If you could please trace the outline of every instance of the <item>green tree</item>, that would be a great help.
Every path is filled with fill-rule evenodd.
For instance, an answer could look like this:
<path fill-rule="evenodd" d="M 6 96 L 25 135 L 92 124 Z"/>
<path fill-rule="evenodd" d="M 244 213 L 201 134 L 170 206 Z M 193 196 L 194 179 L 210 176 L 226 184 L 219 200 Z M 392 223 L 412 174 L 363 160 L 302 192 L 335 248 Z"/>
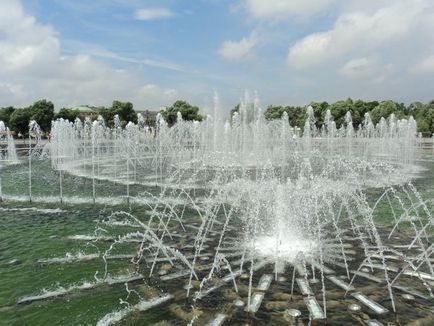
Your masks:
<path fill-rule="evenodd" d="M 9 107 L 1 108 L 0 111 L 0 121 L 2 121 L 7 125 L 9 125 L 10 121 L 10 118 L 12 114 L 15 110 L 15 108 L 11 106 Z"/>
<path fill-rule="evenodd" d="M 97 110 L 98 114 L 103 117 L 106 124 L 110 127 L 114 127 L 114 116 L 118 114 L 121 124 L 123 128 L 128 122 L 132 122 L 137 123 L 137 114 L 133 108 L 133 104 L 129 102 L 123 102 L 115 100 L 110 108 L 100 107 Z"/>
<path fill-rule="evenodd" d="M 330 106 L 329 105 L 327 102 L 323 101 L 324 102 L 312 102 L 307 106 L 312 106 L 314 110 L 314 114 L 316 122 L 316 126 L 317 128 L 321 128 L 321 127 L 324 122 L 325 115 Z M 304 127 L 304 122 L 303 125 Z"/>
<path fill-rule="evenodd" d="M 267 120 L 280 119 L 287 108 L 286 108 L 282 106 L 276 106 L 270 105 L 270 107 L 269 105 L 264 113 L 264 116 Z"/>
<path fill-rule="evenodd" d="M 420 132 L 428 132 L 432 131 L 429 124 L 426 119 L 417 118 L 416 121 L 419 133 Z"/>
<path fill-rule="evenodd" d="M 100 107 L 98 107 L 97 110 L 98 115 L 101 115 L 103 118 L 105 122 L 109 127 L 113 127 L 114 123 L 113 121 L 114 119 L 114 115 L 116 114 L 112 108 Z"/>
<path fill-rule="evenodd" d="M 74 122 L 77 117 L 79 117 L 80 113 L 78 110 L 74 110 L 65 108 L 63 108 L 56 114 L 54 119 L 58 119 L 61 118 L 67 120 L 71 122 Z"/>
<path fill-rule="evenodd" d="M 267 120 L 280 119 L 285 111 L 288 115 L 289 121 L 291 125 L 301 127 L 304 125 L 306 111 L 306 107 L 301 107 L 285 106 L 287 107 L 279 106 L 275 106 L 269 105 L 263 115 Z"/>
<path fill-rule="evenodd" d="M 125 126 L 128 122 L 132 122 L 137 123 L 137 115 L 134 109 L 133 108 L 133 104 L 130 102 L 123 102 L 115 100 L 112 104 L 111 111 L 111 112 L 115 114 L 113 116 L 117 114 L 119 116 L 122 126 Z"/>
<path fill-rule="evenodd" d="M 10 123 L 11 129 L 15 131 L 17 134 L 20 133 L 24 136 L 28 134 L 29 128 L 29 123 L 31 119 L 32 113 L 30 108 L 24 108 L 20 109 L 16 109 L 11 115 L 10 119 Z"/>
<path fill-rule="evenodd" d="M 51 123 L 54 117 L 54 106 L 52 102 L 45 100 L 40 100 L 34 103 L 30 108 L 31 115 L 30 120 L 34 120 L 38 123 L 40 127 L 43 132 L 49 132 L 51 129 Z"/>
<path fill-rule="evenodd" d="M 350 111 L 352 115 L 355 113 L 353 100 L 352 102 L 352 100 L 350 99 L 344 100 L 338 101 L 330 105 L 330 107 L 331 113 L 336 123 L 337 128 L 338 128 L 342 127 L 340 126 L 345 123 L 345 116 L 348 111 Z M 360 120 L 360 117 L 356 115 L 355 117 L 353 116 L 353 123 L 355 127 L 357 127 Z"/>
<path fill-rule="evenodd" d="M 418 101 L 414 102 L 412 102 L 407 108 L 410 114 L 416 113 L 417 111 L 422 109 L 424 106 L 424 104 Z"/>
<path fill-rule="evenodd" d="M 371 112 L 379 103 L 378 101 L 374 101 L 366 102 L 362 100 L 359 99 L 354 102 L 352 114 L 353 115 L 353 119 L 354 127 L 357 128 L 363 121 L 365 114 Z"/>
<path fill-rule="evenodd" d="M 418 107 L 414 112 L 414 116 L 416 120 L 418 128 L 418 131 L 424 132 L 431 131 L 429 132 L 434 132 L 434 103 L 429 103 Z"/>
<path fill-rule="evenodd" d="M 187 102 L 182 100 L 178 100 L 171 106 L 166 108 L 165 110 L 161 111 L 163 118 L 165 119 L 169 126 L 171 126 L 175 124 L 177 120 L 177 112 L 181 113 L 183 120 L 192 121 L 203 121 L 203 116 L 199 112 L 199 108 L 190 104 Z"/>
<path fill-rule="evenodd" d="M 379 103 L 379 105 L 374 108 L 371 112 L 371 118 L 374 124 L 377 124 L 380 120 L 381 118 L 385 118 L 389 117 L 392 113 L 397 113 L 398 109 L 398 108 L 395 102 L 391 100 L 387 100 Z"/>

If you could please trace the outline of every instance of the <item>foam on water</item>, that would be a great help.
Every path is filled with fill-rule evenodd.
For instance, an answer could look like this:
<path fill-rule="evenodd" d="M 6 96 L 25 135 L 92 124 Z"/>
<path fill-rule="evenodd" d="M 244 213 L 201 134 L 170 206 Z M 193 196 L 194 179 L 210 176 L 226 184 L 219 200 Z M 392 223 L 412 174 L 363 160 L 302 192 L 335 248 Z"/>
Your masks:
<path fill-rule="evenodd" d="M 174 297 L 171 295 L 165 295 L 160 297 L 149 300 L 143 300 L 136 304 L 114 312 L 109 313 L 99 320 L 96 325 L 99 326 L 107 326 L 115 324 L 119 322 L 132 312 L 137 311 L 145 311 L 168 301 Z"/>
<path fill-rule="evenodd" d="M 40 294 L 24 296 L 19 299 L 18 302 L 19 304 L 28 303 L 35 301 L 43 300 L 57 297 L 65 295 L 76 291 L 92 289 L 100 284 L 99 282 L 86 282 L 79 284 L 70 286 L 66 288 L 60 287 L 51 290 L 43 289 Z"/>
<path fill-rule="evenodd" d="M 126 275 L 121 275 L 112 277 L 110 276 L 104 279 L 99 279 L 94 282 L 85 282 L 77 284 L 72 285 L 68 287 L 64 287 L 60 286 L 51 290 L 47 289 L 42 289 L 39 294 L 33 295 L 29 295 L 21 297 L 18 301 L 19 304 L 48 299 L 66 295 L 71 293 L 75 291 L 79 291 L 86 290 L 94 288 L 103 284 L 107 284 L 111 285 L 132 282 L 143 279 L 143 275 L 131 274 Z"/>
<path fill-rule="evenodd" d="M 79 252 L 75 254 L 73 253 L 67 253 L 66 252 L 65 257 L 63 257 L 43 258 L 38 260 L 38 263 L 50 264 L 53 263 L 69 263 L 73 262 L 86 261 L 95 259 L 100 258 L 100 254 L 96 253 L 97 254 L 88 254 L 81 252 Z"/>
<path fill-rule="evenodd" d="M 0 207 L 0 211 L 9 211 L 13 212 L 17 211 L 26 212 L 30 211 L 35 212 L 46 214 L 59 214 L 67 212 L 66 210 L 63 210 L 59 208 L 54 209 L 42 208 L 35 207 L 23 208 L 10 208 Z"/>

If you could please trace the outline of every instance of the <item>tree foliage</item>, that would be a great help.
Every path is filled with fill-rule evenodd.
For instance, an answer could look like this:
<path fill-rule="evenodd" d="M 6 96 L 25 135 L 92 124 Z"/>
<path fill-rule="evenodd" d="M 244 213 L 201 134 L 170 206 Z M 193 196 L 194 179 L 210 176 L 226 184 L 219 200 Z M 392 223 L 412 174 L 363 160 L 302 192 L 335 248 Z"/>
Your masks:
<path fill-rule="evenodd" d="M 161 111 L 163 118 L 165 119 L 169 126 L 171 126 L 175 124 L 177 120 L 177 113 L 180 112 L 182 116 L 183 120 L 192 121 L 203 121 L 203 116 L 199 112 L 199 108 L 190 104 L 187 102 L 182 100 L 178 100 L 171 106 L 166 108 L 165 110 Z"/>
<path fill-rule="evenodd" d="M 263 114 L 267 120 L 280 119 L 285 111 L 288 115 L 289 124 L 303 129 L 306 117 L 306 110 L 309 105 L 314 108 L 315 119 L 318 129 L 323 124 L 326 113 L 329 109 L 338 129 L 345 123 L 345 116 L 347 112 L 351 112 L 354 129 L 358 128 L 363 122 L 365 114 L 369 113 L 373 122 L 377 123 L 383 118 L 387 118 L 393 113 L 399 119 L 413 116 L 416 120 L 419 131 L 434 133 L 434 100 L 427 103 L 415 102 L 408 105 L 390 100 L 380 101 L 373 101 L 353 100 L 350 98 L 332 103 L 324 102 L 313 102 L 305 106 L 280 106 L 270 105 Z M 0 108 L 0 120 L 4 121 L 11 129 L 24 135 L 28 133 L 29 120 L 36 120 L 44 132 L 50 132 L 51 122 L 54 118 L 61 118 L 73 121 L 82 114 L 78 111 L 64 108 L 54 115 L 54 106 L 52 102 L 45 100 L 39 100 L 29 107 L 20 109 L 12 107 Z M 137 116 L 132 103 L 115 100 L 109 108 L 101 107 L 97 108 L 97 112 L 102 115 L 108 126 L 113 127 L 115 114 L 119 116 L 122 127 L 130 121 L 137 123 Z M 160 112 L 170 127 L 177 121 L 177 112 L 181 113 L 184 120 L 193 121 L 200 121 L 205 118 L 199 113 L 199 108 L 183 100 L 179 100 Z M 147 125 L 155 125 L 154 115 L 150 114 L 145 116 Z M 238 104 L 230 111 L 230 116 L 239 111 L 240 105 Z"/>
<path fill-rule="evenodd" d="M 414 102 L 407 106 L 402 103 L 395 102 L 391 100 L 381 101 L 364 101 L 359 99 L 354 101 L 350 98 L 344 100 L 340 100 L 330 104 L 326 102 L 312 102 L 308 105 L 313 106 L 317 128 L 321 127 L 327 110 L 329 109 L 338 128 L 345 124 L 345 116 L 348 111 L 351 112 L 354 128 L 358 128 L 363 122 L 365 113 L 369 113 L 374 124 L 379 122 L 381 118 L 387 118 L 393 113 L 398 119 L 407 118 L 411 115 L 416 119 L 419 131 L 434 133 L 434 100 L 426 104 L 419 102 Z M 290 124 L 301 128 L 304 127 L 307 106 L 303 107 L 281 106 L 269 106 L 264 114 L 267 120 L 280 119 L 284 111 L 288 113 Z"/>
<path fill-rule="evenodd" d="M 7 125 L 9 125 L 10 121 L 10 118 L 12 114 L 16 109 L 13 107 L 12 106 L 8 107 L 0 108 L 0 121 L 2 121 Z"/>
<path fill-rule="evenodd" d="M 38 123 L 40 127 L 43 132 L 49 132 L 51 129 L 51 123 L 54 117 L 54 106 L 52 102 L 45 100 L 40 100 L 34 103 L 30 108 L 31 115 L 30 120 L 34 120 Z"/>
<path fill-rule="evenodd" d="M 98 114 L 102 116 L 108 126 L 113 127 L 114 125 L 114 119 L 115 115 L 118 115 L 123 128 L 128 122 L 132 122 L 137 123 L 137 115 L 135 111 L 131 102 L 123 102 L 115 100 L 110 108 L 101 107 L 97 109 Z"/>
<path fill-rule="evenodd" d="M 74 122 L 76 118 L 80 116 L 80 111 L 66 108 L 63 108 L 59 110 L 59 112 L 55 115 L 55 119 L 57 119 L 61 118 L 67 120 L 71 122 Z"/>
<path fill-rule="evenodd" d="M 119 101 L 115 100 L 117 101 L 113 101 L 111 110 L 113 111 L 116 116 L 116 113 L 119 117 L 122 125 L 125 126 L 128 122 L 132 122 L 137 123 L 137 115 L 134 109 L 133 108 L 133 104 L 130 102 L 123 102 Z"/>
<path fill-rule="evenodd" d="M 305 107 L 293 106 L 277 106 L 269 105 L 264 113 L 264 115 L 267 120 L 280 119 L 285 111 L 288 115 L 288 119 L 291 124 L 295 126 L 303 125 L 305 117 L 306 109 Z"/>
<path fill-rule="evenodd" d="M 20 133 L 24 136 L 28 134 L 29 128 L 29 123 L 31 119 L 32 115 L 32 113 L 30 107 L 28 108 L 16 109 L 11 115 L 9 123 L 10 123 L 11 129 L 15 131 L 17 134 Z"/>

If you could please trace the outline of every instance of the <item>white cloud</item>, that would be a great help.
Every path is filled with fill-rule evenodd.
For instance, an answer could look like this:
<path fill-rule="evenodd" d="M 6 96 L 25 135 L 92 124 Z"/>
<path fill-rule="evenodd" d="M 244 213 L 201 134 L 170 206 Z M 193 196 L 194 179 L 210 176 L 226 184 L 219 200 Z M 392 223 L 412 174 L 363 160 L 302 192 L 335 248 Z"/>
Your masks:
<path fill-rule="evenodd" d="M 0 81 L 0 106 L 5 105 L 25 106 L 41 98 L 52 99 L 56 107 L 69 106 L 81 104 L 100 105 L 109 105 L 113 99 L 132 101 L 139 108 L 144 107 L 148 108 L 157 107 L 175 100 L 176 91 L 155 85 L 143 84 L 138 76 L 130 72 L 120 69 L 116 69 L 86 54 L 68 55 L 61 55 L 61 43 L 55 30 L 50 26 L 38 23 L 35 18 L 25 13 L 19 0 L 0 1 Z M 162 66 L 157 62 L 147 62 L 156 66 Z"/>
<path fill-rule="evenodd" d="M 295 68 L 304 68 L 338 58 L 348 53 L 356 51 L 362 52 L 373 51 L 378 51 L 389 46 L 399 44 L 404 47 L 406 41 L 412 38 L 424 26 L 432 26 L 432 14 L 433 8 L 428 1 L 419 0 L 414 2 L 402 1 L 397 1 L 386 7 L 377 8 L 373 13 L 366 11 L 352 11 L 341 14 L 330 31 L 313 33 L 298 41 L 289 49 L 288 60 L 289 65 Z"/>
<path fill-rule="evenodd" d="M 411 73 L 422 74 L 433 74 L 434 72 L 434 55 L 431 55 L 422 60 L 414 65 L 414 66 L 410 68 Z"/>
<path fill-rule="evenodd" d="M 333 0 L 244 0 L 243 6 L 253 18 L 263 20 L 288 19 L 292 17 L 292 16 L 307 17 L 317 13 L 326 8 Z"/>
<path fill-rule="evenodd" d="M 377 58 L 371 57 L 363 57 L 354 59 L 353 59 L 344 64 L 338 71 L 340 74 L 349 79 L 356 80 L 364 80 L 373 83 L 381 83 L 387 78 L 389 74 L 393 69 L 393 65 L 389 64 L 384 64 L 380 62 Z"/>
<path fill-rule="evenodd" d="M 164 8 L 148 8 L 144 9 L 140 9 L 135 12 L 135 17 L 136 19 L 145 21 L 158 19 L 167 18 L 174 16 L 174 13 L 168 9 Z"/>
<path fill-rule="evenodd" d="M 148 96 L 164 97 L 169 98 L 173 101 L 177 95 L 178 97 L 178 91 L 174 89 L 164 89 L 157 85 L 153 84 L 148 84 L 146 85 L 145 85 L 139 89 L 139 96 L 147 97 Z"/>
<path fill-rule="evenodd" d="M 252 56 L 252 51 L 259 42 L 259 38 L 256 31 L 253 31 L 248 37 L 244 37 L 239 41 L 224 41 L 218 51 L 221 57 L 227 60 L 240 60 L 248 58 Z"/>
<path fill-rule="evenodd" d="M 370 76 L 374 72 L 377 67 L 376 62 L 372 59 L 364 57 L 362 58 L 354 59 L 347 62 L 339 71 L 343 75 L 349 78 L 356 78 Z"/>

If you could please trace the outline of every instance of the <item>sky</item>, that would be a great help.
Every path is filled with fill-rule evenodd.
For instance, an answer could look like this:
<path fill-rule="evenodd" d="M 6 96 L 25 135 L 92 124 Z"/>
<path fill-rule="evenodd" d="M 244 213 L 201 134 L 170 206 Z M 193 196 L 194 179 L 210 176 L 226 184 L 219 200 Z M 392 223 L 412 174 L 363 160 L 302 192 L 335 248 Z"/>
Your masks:
<path fill-rule="evenodd" d="M 391 99 L 408 104 L 417 100 L 425 102 L 434 99 L 434 1 L 430 0 L 145 0 L 0 0 L 0 106 L 26 106 L 43 97 L 54 102 L 56 109 L 80 105 L 109 106 L 114 99 L 132 102 L 137 110 L 147 109 L 156 110 L 181 98 L 206 110 L 212 109 L 214 92 L 219 94 L 221 112 L 227 112 L 238 103 L 246 90 L 259 95 L 261 106 L 276 105 L 303 105 L 313 101 L 333 101 L 349 98 L 371 100 Z"/>

